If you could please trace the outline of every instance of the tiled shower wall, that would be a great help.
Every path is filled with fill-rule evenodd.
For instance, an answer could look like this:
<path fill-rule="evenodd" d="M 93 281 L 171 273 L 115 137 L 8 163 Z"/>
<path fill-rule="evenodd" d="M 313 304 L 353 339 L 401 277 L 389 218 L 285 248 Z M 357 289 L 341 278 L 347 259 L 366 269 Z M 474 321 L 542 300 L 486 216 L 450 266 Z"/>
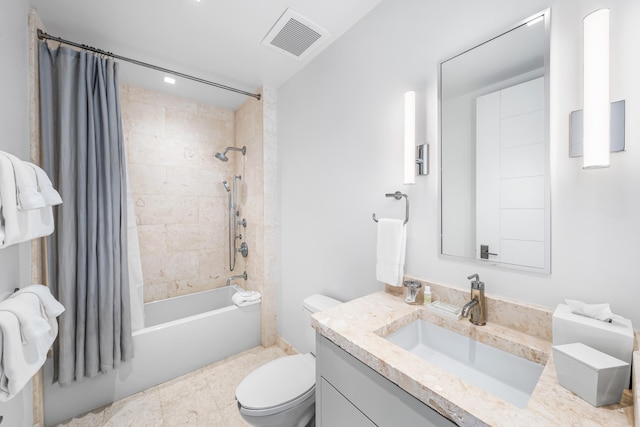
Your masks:
<path fill-rule="evenodd" d="M 227 194 L 221 181 L 232 181 L 234 162 L 230 152 L 230 162 L 221 162 L 214 157 L 215 153 L 235 144 L 235 112 L 133 86 L 121 85 L 122 118 L 127 150 L 129 184 L 135 206 L 144 281 L 144 301 L 148 302 L 222 286 L 229 275 L 227 244 Z"/>
<path fill-rule="evenodd" d="M 135 207 L 143 272 L 145 302 L 152 301 L 224 286 L 227 278 L 247 271 L 248 281 L 237 281 L 242 287 L 262 293 L 262 345 L 269 346 L 276 343 L 276 294 L 277 272 L 276 263 L 277 157 L 275 93 L 268 89 L 263 90 L 263 100 L 248 98 L 236 112 L 124 84 L 121 88 L 122 117 L 126 143 L 129 181 Z M 237 230 L 249 247 L 249 257 L 243 258 L 239 253 L 234 271 L 229 270 L 227 216 L 227 193 L 222 184 L 225 180 L 232 184 L 234 174 L 239 175 L 237 197 L 240 219 L 245 218 L 248 225 Z M 228 146 L 247 147 L 246 157 L 237 152 L 228 152 L 229 162 L 221 162 L 213 156 Z"/>

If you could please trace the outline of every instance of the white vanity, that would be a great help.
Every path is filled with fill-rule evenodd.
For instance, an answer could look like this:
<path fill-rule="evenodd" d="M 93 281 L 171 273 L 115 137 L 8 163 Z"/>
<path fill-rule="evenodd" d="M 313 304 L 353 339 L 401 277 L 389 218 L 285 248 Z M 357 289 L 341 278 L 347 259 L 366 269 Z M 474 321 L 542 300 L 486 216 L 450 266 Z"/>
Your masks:
<path fill-rule="evenodd" d="M 317 332 L 317 356 L 316 425 L 320 427 L 365 426 L 516 426 L 564 426 L 569 425 L 634 426 L 634 397 L 631 390 L 625 390 L 620 404 L 595 408 L 558 384 L 551 349 L 551 340 L 545 338 L 551 322 L 550 311 L 494 299 L 488 299 L 489 320 L 485 326 L 473 326 L 467 319 L 451 320 L 429 313 L 424 307 L 405 305 L 400 297 L 387 292 L 378 292 L 314 315 L 312 323 Z M 512 404 L 485 389 L 483 384 L 475 385 L 450 372 L 435 362 L 404 348 L 402 344 L 387 337 L 418 320 L 438 325 L 475 343 L 482 343 L 541 366 L 542 371 L 524 405 Z M 463 292 L 433 285 L 455 305 L 458 292 L 463 299 Z M 514 376 L 520 376 L 520 368 L 509 368 Z"/>
<path fill-rule="evenodd" d="M 316 426 L 348 427 L 405 426 L 444 427 L 456 425 L 425 404 L 336 345 L 328 339 L 318 335 L 317 341 L 316 390 Z"/>

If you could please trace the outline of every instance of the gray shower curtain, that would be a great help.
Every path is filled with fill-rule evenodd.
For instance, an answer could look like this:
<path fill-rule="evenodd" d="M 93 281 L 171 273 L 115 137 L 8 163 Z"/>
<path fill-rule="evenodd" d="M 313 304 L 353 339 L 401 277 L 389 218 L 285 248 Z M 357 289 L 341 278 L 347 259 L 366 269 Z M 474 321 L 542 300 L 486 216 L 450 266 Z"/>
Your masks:
<path fill-rule="evenodd" d="M 55 220 L 56 232 L 47 239 L 47 257 L 50 289 L 67 310 L 59 317 L 59 334 L 54 356 L 58 382 L 64 385 L 111 370 L 132 357 L 131 316 L 128 279 L 127 250 L 126 167 L 118 88 L 118 67 L 113 60 L 63 47 L 51 50 L 45 42 L 40 42 L 40 92 L 43 165 L 65 202 L 57 208 Z"/>

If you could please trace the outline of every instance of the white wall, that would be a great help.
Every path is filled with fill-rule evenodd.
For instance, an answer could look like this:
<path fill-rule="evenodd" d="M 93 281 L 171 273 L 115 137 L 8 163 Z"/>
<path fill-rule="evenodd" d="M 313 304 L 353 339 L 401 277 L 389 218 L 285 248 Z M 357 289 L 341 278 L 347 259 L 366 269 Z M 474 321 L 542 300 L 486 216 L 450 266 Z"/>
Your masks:
<path fill-rule="evenodd" d="M 640 102 L 640 57 L 634 42 L 640 38 L 640 3 L 636 0 L 532 0 L 520 3 L 507 0 L 427 2 L 420 0 L 385 0 L 339 40 L 278 90 L 279 157 L 281 198 L 280 239 L 281 281 L 279 291 L 279 334 L 304 352 L 301 300 L 311 293 L 322 293 L 347 300 L 384 288 L 375 278 L 375 245 L 376 227 L 370 216 L 403 216 L 404 203 L 384 198 L 384 193 L 399 190 L 409 193 L 411 204 L 406 274 L 467 290 L 469 274 L 479 273 L 489 293 L 552 308 L 566 297 L 592 302 L 611 302 L 612 310 L 632 319 L 636 328 L 640 326 L 640 288 L 637 267 L 640 257 L 636 241 L 640 235 L 640 151 L 637 147 L 640 122 L 635 106 Z M 438 222 L 437 75 L 438 62 L 480 42 L 532 14 L 550 6 L 552 23 L 551 58 L 551 108 L 552 272 L 549 276 L 484 267 L 470 261 L 453 260 L 439 255 Z M 568 158 L 569 112 L 582 108 L 581 81 L 581 21 L 587 13 L 601 7 L 611 7 L 612 35 L 611 99 L 627 99 L 627 152 L 612 155 L 610 169 L 582 171 L 580 159 Z M 402 186 L 402 121 L 403 93 L 408 89 L 424 90 L 427 98 L 426 119 L 427 139 L 431 146 L 431 174 L 411 186 Z"/>
<path fill-rule="evenodd" d="M 26 0 L 3 0 L 0 4 L 0 51 L 2 58 L 0 65 L 0 150 L 9 152 L 23 159 L 29 159 L 28 88 L 28 46 L 27 41 L 28 7 Z M 0 250 L 0 295 L 4 295 L 24 283 L 30 284 L 30 242 Z M 4 416 L 3 424 L 14 426 L 29 426 L 33 425 L 31 382 L 26 388 L 9 402 L 0 404 L 0 415 Z"/>

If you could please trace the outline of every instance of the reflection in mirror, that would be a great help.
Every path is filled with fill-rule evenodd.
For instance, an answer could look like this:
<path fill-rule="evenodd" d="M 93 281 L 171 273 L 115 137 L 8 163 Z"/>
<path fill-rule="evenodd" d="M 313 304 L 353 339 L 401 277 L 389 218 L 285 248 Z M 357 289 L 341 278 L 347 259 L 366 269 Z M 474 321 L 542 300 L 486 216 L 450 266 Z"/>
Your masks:
<path fill-rule="evenodd" d="M 480 260 L 486 263 L 546 273 L 550 272 L 549 141 L 548 122 L 548 82 L 549 10 L 531 17 L 496 37 L 441 63 L 440 68 L 441 236 L 441 254 Z"/>

